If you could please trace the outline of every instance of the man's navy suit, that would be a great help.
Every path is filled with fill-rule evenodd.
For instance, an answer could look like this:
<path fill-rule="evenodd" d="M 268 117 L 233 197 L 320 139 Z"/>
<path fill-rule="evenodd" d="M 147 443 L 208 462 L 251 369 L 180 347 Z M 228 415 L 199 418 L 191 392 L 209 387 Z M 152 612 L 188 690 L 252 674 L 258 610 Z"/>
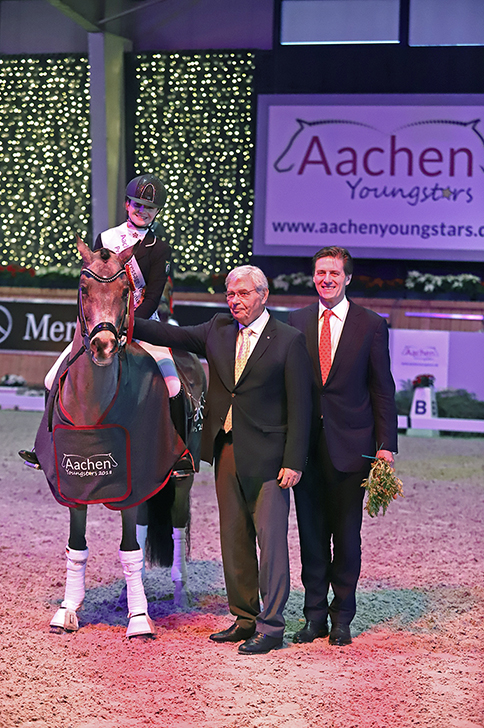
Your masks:
<path fill-rule="evenodd" d="M 280 469 L 284 467 L 301 471 L 305 468 L 309 441 L 311 409 L 311 366 L 303 335 L 270 316 L 236 384 L 234 377 L 236 343 L 239 327 L 230 314 L 218 314 L 206 323 L 197 326 L 175 327 L 154 321 L 135 320 L 134 337 L 153 343 L 189 350 L 208 359 L 209 381 L 202 436 L 202 459 L 211 463 L 215 460 L 217 497 L 219 502 L 222 552 L 230 608 L 240 626 L 247 627 L 257 622 L 256 631 L 275 637 L 283 636 L 284 624 L 282 610 L 290 589 L 287 553 L 287 516 L 289 505 L 289 491 L 278 487 L 276 481 Z M 227 446 L 232 447 L 236 473 L 227 474 L 222 453 Z M 230 406 L 232 406 L 232 431 L 230 436 L 225 435 L 223 428 Z M 260 568 L 257 572 L 255 535 L 261 548 Z M 260 614 L 259 585 L 264 605 Z"/>
<path fill-rule="evenodd" d="M 287 322 L 304 333 L 313 368 L 313 423 L 308 466 L 300 482 L 294 489 L 301 545 L 302 577 L 306 592 L 304 613 L 307 620 L 324 623 L 328 614 L 327 588 L 332 585 L 334 596 L 329 611 L 333 625 L 349 625 L 356 611 L 355 592 L 361 566 L 361 528 L 364 491 L 360 484 L 368 474 L 371 463 L 367 456 L 374 456 L 378 449 L 397 451 L 397 419 L 394 395 L 395 388 L 390 369 L 387 324 L 381 316 L 350 301 L 349 308 L 327 380 L 323 386 L 320 369 L 318 346 L 318 324 L 319 302 L 291 313 Z"/>

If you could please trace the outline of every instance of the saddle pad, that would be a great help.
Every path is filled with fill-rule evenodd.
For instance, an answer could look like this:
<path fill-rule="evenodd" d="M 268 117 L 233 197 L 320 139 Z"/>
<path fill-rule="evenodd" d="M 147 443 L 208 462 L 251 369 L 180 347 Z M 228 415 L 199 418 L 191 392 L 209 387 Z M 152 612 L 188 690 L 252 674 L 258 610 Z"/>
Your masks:
<path fill-rule="evenodd" d="M 130 436 L 124 427 L 114 424 L 86 426 L 55 425 L 53 432 L 53 438 L 57 489 L 60 496 L 73 504 L 104 503 L 123 500 L 131 494 Z"/>

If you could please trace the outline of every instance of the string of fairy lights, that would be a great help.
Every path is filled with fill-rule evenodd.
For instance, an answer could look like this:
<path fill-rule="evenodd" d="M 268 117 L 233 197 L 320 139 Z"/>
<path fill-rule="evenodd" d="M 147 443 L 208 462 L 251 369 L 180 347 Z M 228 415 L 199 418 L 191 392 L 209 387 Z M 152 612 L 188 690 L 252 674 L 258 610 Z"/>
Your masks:
<path fill-rule="evenodd" d="M 90 209 L 90 193 L 89 84 L 87 59 L 72 57 L 4 57 L 0 58 L 0 172 L 2 180 L 2 204 L 0 208 L 0 264 L 4 266 L 14 262 L 22 266 L 33 267 L 56 265 L 73 265 L 76 261 L 73 246 L 75 232 L 86 235 L 89 227 Z"/>
<path fill-rule="evenodd" d="M 138 93 L 134 134 L 137 173 L 151 172 L 163 178 L 169 193 L 162 222 L 174 251 L 173 257 L 179 271 L 221 272 L 248 261 L 250 253 L 253 197 L 251 175 L 253 147 L 252 108 L 253 53 L 236 51 L 195 54 L 150 54 L 137 57 Z M 89 240 L 91 211 L 90 204 L 89 65 L 84 57 L 4 56 L 0 58 L 0 173 L 2 177 L 2 204 L 0 208 L 0 266 L 6 266 L 12 262 L 25 267 L 78 266 L 75 233 Z"/>
<path fill-rule="evenodd" d="M 168 201 L 163 211 L 163 223 L 174 250 L 174 260 L 179 271 L 222 272 L 248 261 L 250 248 L 253 196 L 251 181 L 251 160 L 253 151 L 252 112 L 252 84 L 255 58 L 251 52 L 220 52 L 207 54 L 151 54 L 138 57 L 137 74 L 139 93 L 135 131 L 135 152 L 138 171 L 149 171 L 161 177 L 168 189 Z"/>

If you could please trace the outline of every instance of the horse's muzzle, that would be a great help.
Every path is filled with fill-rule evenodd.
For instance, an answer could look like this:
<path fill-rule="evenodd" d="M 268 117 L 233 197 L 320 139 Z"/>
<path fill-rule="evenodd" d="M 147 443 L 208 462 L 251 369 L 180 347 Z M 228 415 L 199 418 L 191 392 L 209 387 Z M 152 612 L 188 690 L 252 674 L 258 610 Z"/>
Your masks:
<path fill-rule="evenodd" d="M 92 360 L 97 366 L 108 366 L 112 364 L 115 356 L 119 350 L 119 340 L 109 331 L 101 331 L 91 339 L 88 349 Z"/>

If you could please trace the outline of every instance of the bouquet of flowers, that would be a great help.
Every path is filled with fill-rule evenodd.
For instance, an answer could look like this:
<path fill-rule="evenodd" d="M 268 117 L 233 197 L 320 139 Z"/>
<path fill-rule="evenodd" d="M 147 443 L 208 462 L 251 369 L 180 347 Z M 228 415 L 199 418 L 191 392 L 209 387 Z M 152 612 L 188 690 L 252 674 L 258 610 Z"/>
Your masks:
<path fill-rule="evenodd" d="M 362 486 L 367 490 L 367 497 L 365 509 L 371 517 L 377 516 L 381 507 L 384 516 L 390 502 L 400 496 L 404 497 L 402 485 L 402 481 L 395 475 L 395 470 L 388 461 L 382 458 L 376 458 L 372 464 L 368 478 L 363 481 Z"/>

